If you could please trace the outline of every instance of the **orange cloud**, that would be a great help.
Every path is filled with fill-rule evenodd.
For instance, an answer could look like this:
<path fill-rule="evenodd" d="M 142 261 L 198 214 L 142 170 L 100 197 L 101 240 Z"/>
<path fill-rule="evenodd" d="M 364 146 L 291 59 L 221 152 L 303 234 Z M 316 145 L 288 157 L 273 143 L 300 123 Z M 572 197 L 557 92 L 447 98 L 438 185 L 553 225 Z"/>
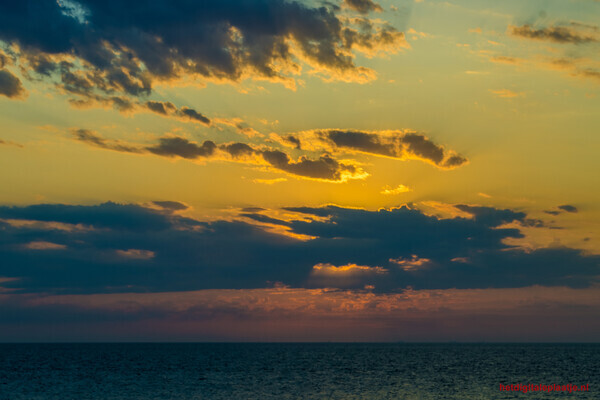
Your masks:
<path fill-rule="evenodd" d="M 44 241 L 33 241 L 23 246 L 24 248 L 32 250 L 62 250 L 67 248 L 67 246 L 60 244 Z"/>
<path fill-rule="evenodd" d="M 26 318 L 28 310 L 68 307 L 71 315 L 76 308 L 85 313 L 92 311 L 105 313 L 107 322 L 94 324 L 95 334 L 105 337 L 140 337 L 140 332 L 148 332 L 154 338 L 188 337 L 192 339 L 218 337 L 224 340 L 311 341 L 347 341 L 446 340 L 450 337 L 462 341 L 484 340 L 491 341 L 528 341 L 593 340 L 600 332 L 600 295 L 598 288 L 578 289 L 534 286 L 514 289 L 479 289 L 407 290 L 393 294 L 378 294 L 368 290 L 295 289 L 276 284 L 273 288 L 237 290 L 230 289 L 181 292 L 35 296 L 29 295 L 0 294 L 0 303 L 4 308 L 9 304 L 21 304 L 22 318 Z M 54 334 L 69 334 L 68 330 L 62 332 L 59 325 L 54 324 L 53 329 Z M 72 323 L 67 325 L 68 329 L 74 328 Z M 109 317 L 114 314 L 115 323 Z"/>

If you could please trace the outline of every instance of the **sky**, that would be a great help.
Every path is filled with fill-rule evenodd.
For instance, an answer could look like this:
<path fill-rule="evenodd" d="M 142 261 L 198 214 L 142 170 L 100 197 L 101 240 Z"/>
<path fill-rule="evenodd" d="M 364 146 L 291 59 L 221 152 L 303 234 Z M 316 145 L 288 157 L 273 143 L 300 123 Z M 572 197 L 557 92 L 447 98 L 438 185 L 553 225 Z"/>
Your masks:
<path fill-rule="evenodd" d="M 29 0 L 0 4 L 0 341 L 411 341 L 588 342 L 600 339 L 600 112 L 600 2 L 596 0 L 450 0 L 341 0 L 319 1 L 261 0 L 137 0 Z"/>

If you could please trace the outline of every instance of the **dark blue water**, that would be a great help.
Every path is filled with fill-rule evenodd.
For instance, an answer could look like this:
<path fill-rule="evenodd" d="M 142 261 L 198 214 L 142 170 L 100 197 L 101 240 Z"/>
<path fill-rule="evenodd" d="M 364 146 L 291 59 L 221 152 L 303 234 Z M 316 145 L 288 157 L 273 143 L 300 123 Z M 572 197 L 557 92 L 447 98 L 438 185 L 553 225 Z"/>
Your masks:
<path fill-rule="evenodd" d="M 0 400 L 160 399 L 462 399 L 560 399 L 565 398 L 600 399 L 600 345 L 462 344 L 0 344 Z M 589 384 L 590 391 L 585 393 L 499 392 L 499 384 Z"/>

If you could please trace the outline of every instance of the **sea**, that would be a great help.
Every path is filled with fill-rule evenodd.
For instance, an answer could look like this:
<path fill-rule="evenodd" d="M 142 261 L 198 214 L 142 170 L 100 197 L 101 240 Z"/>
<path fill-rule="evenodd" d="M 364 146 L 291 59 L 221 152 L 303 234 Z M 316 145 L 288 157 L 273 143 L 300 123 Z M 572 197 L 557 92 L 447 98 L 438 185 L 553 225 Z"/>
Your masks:
<path fill-rule="evenodd" d="M 136 343 L 89 344 L 0 344 L 0 400 L 85 400 L 108 399 L 114 400 L 271 399 L 515 399 L 600 399 L 600 344 L 437 344 L 391 343 L 387 344 L 348 343 Z M 541 391 L 542 387 L 559 389 L 568 384 L 587 387 L 588 391 Z M 515 388 L 520 391 L 500 390 L 502 386 Z"/>

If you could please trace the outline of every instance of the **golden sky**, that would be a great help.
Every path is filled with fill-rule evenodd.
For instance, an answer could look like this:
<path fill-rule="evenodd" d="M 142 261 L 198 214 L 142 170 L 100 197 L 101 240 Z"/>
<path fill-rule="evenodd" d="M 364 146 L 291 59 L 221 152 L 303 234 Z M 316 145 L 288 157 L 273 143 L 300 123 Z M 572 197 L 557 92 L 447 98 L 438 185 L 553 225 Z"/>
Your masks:
<path fill-rule="evenodd" d="M 146 1 L 125 5 L 118 1 L 62 0 L 0 6 L 0 261 L 0 299 L 25 318 L 0 317 L 1 339 L 61 340 L 68 332 L 43 337 L 58 324 L 79 325 L 73 340 L 91 339 L 93 323 L 64 316 L 91 310 L 109 321 L 94 339 L 243 340 L 588 340 L 600 331 L 591 321 L 572 333 L 562 325 L 539 330 L 531 320 L 521 336 L 513 325 L 504 334 L 488 322 L 492 315 L 519 314 L 524 321 L 550 303 L 558 315 L 573 307 L 583 314 L 597 315 L 600 238 L 600 135 L 600 47 L 599 2 L 591 0 L 516 1 L 352 0 L 334 1 L 232 0 L 201 3 Z M 454 327 L 442 315 L 445 306 L 475 327 L 471 330 Z M 376 328 L 347 336 L 344 328 L 355 317 Z M 114 336 L 108 336 L 112 319 L 126 314 L 131 326 Z M 160 326 L 189 314 L 196 323 L 181 323 L 172 335 Z M 56 319 L 39 320 L 39 310 L 49 308 Z M 423 310 L 422 321 L 413 321 L 412 311 Z M 438 324 L 445 328 L 433 336 L 428 329 Z M 123 312 L 123 297 L 135 305 Z M 239 312 L 246 322 L 230 322 Z M 228 305 L 234 292 L 241 300 Z M 281 309 L 263 305 L 277 301 Z M 303 317 L 292 323 L 294 312 Z"/>

